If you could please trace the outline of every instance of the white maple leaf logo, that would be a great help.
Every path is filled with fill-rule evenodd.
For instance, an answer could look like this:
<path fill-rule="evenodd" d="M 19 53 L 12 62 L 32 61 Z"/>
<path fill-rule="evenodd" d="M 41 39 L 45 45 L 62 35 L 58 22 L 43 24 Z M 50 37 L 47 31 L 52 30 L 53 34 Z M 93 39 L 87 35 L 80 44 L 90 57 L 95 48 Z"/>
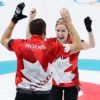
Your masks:
<path fill-rule="evenodd" d="M 53 78 L 56 82 L 57 84 L 62 83 L 71 82 L 71 80 L 76 76 L 72 73 L 70 72 L 72 71 L 68 72 L 64 72 L 65 70 L 71 66 L 71 64 L 69 62 L 69 58 L 64 59 L 58 58 L 56 61 L 51 64 L 49 62 L 48 67 L 48 68 L 46 72 L 44 70 L 38 60 L 34 63 L 32 63 L 24 59 L 23 58 L 24 69 L 22 71 L 23 74 L 26 78 L 27 79 L 23 78 L 23 82 L 20 83 L 19 86 L 24 87 L 22 86 L 28 87 L 32 87 L 32 89 L 37 90 L 35 89 L 39 90 L 37 89 L 42 90 L 47 90 L 51 89 L 52 83 L 52 76 Z"/>
<path fill-rule="evenodd" d="M 72 65 L 72 64 L 69 63 L 69 58 L 63 59 L 59 58 L 55 61 L 57 62 L 54 62 L 52 67 L 51 70 L 53 73 L 53 78 L 56 82 L 57 84 L 62 83 L 66 83 L 67 82 L 68 83 L 72 81 L 72 80 L 75 76 L 76 75 L 71 72 L 72 71 L 68 72 L 63 72 Z"/>
<path fill-rule="evenodd" d="M 24 59 L 23 58 L 24 68 L 22 71 L 23 75 L 28 79 L 23 79 L 23 81 L 20 85 L 21 87 L 21 84 L 27 85 L 27 84 L 33 87 L 31 88 L 34 89 L 34 90 L 38 88 L 44 90 L 48 89 L 47 90 L 49 89 L 47 88 L 51 88 L 52 84 L 52 82 L 51 73 L 48 69 L 47 72 L 44 71 L 41 65 L 38 60 L 34 63 L 32 63 Z"/>

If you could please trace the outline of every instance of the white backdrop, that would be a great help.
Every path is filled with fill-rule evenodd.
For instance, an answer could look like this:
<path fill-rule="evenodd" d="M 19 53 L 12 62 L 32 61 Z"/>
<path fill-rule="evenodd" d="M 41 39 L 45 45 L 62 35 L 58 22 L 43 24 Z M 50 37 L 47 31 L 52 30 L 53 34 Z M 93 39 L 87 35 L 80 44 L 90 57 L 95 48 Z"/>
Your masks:
<path fill-rule="evenodd" d="M 19 2 L 24 1 L 26 5 L 23 13 L 28 15 L 32 7 L 35 7 L 37 10 L 37 16 L 35 17 L 39 17 L 44 18 L 47 23 L 47 37 L 54 37 L 55 35 L 55 25 L 56 21 L 60 16 L 60 9 L 63 7 L 65 7 L 69 9 L 72 19 L 73 23 L 81 38 L 81 39 L 88 40 L 88 34 L 86 30 L 85 29 L 83 21 L 86 16 L 90 16 L 91 17 L 93 21 L 93 25 L 92 25 L 95 38 L 96 42 L 96 46 L 94 49 L 83 51 L 80 54 L 79 58 L 84 59 L 99 59 L 100 61 L 100 47 L 99 43 L 100 33 L 100 17 L 99 10 L 100 12 L 100 7 L 99 3 L 95 5 L 90 3 L 93 2 L 91 3 L 96 3 L 94 2 L 98 0 L 94 0 L 76 0 L 78 2 L 89 3 L 91 4 L 87 4 L 77 3 L 76 4 L 75 0 L 0 0 L 0 2 L 3 2 L 4 6 L 0 6 L 0 39 L 2 35 L 2 34 L 9 23 L 14 13 L 16 6 Z M 26 29 L 28 21 L 28 18 L 18 22 L 18 23 L 15 28 L 13 33 L 12 38 L 25 38 Z M 10 52 L 7 50 L 0 44 L 0 61 L 5 60 L 11 60 L 16 59 L 14 53 Z"/>
<path fill-rule="evenodd" d="M 81 38 L 81 39 L 88 40 L 88 34 L 84 26 L 84 25 L 83 21 L 86 16 L 90 16 L 91 17 L 93 21 L 93 25 L 92 25 L 95 38 L 96 42 L 96 46 L 94 49 L 83 51 L 80 54 L 79 58 L 84 59 L 95 59 L 100 60 L 100 46 L 99 42 L 100 34 L 100 19 L 99 21 L 100 15 L 99 13 L 100 9 L 100 3 L 94 3 L 96 2 L 100 2 L 100 0 L 4 0 L 0 0 L 0 37 L 0 39 L 5 29 L 9 23 L 14 13 L 16 6 L 19 2 L 24 1 L 26 5 L 23 13 L 28 15 L 31 8 L 34 7 L 37 9 L 37 16 L 35 17 L 39 17 L 44 18 L 47 23 L 47 37 L 52 37 L 56 36 L 55 33 L 55 25 L 56 21 L 60 16 L 59 12 L 62 7 L 65 7 L 69 9 L 72 19 L 73 23 Z M 91 83 L 96 84 L 93 86 L 95 87 L 90 89 L 89 86 L 90 85 L 86 85 L 89 90 L 90 90 L 87 94 L 84 92 L 86 91 L 82 90 L 79 95 L 85 95 L 85 93 L 88 96 L 89 94 L 91 98 L 92 95 L 92 99 L 91 100 L 97 97 L 97 96 L 99 97 L 100 92 L 95 91 L 96 90 L 100 91 L 100 81 L 99 77 L 100 75 L 100 71 L 79 70 L 80 80 L 80 81 L 85 82 L 89 82 L 91 87 Z M 16 89 L 15 84 L 15 73 L 8 73 L 1 75 L 0 76 L 0 99 L 5 100 L 14 100 L 16 91 L 14 90 Z M 15 28 L 13 33 L 12 38 L 25 38 L 26 29 L 28 21 L 28 18 L 18 22 L 18 23 Z M 0 62 L 4 61 L 5 60 L 15 60 L 16 58 L 14 53 L 7 50 L 0 44 Z M 98 85 L 98 89 L 94 86 L 97 85 Z M 2 7 L 1 5 L 5 4 Z M 81 99 L 79 100 L 83 100 L 85 99 Z M 94 100 L 98 100 L 100 99 L 96 99 Z M 78 2 L 76 3 L 75 1 L 76 1 Z M 82 85 L 83 87 L 85 86 L 83 85 Z M 2 66 L 1 69 L 2 71 Z M 94 92 L 93 94 L 91 93 Z M 9 67 L 11 67 L 10 65 Z M 98 67 L 97 65 L 96 67 Z M 92 89 L 93 91 L 91 91 Z"/>

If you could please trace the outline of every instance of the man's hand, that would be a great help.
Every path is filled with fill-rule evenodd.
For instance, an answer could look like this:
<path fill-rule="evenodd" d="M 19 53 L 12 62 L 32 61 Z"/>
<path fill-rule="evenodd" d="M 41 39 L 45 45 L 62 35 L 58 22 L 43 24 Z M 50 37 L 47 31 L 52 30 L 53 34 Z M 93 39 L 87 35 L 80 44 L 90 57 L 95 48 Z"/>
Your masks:
<path fill-rule="evenodd" d="M 27 17 L 27 16 L 22 14 L 22 12 L 25 6 L 24 2 L 23 2 L 19 4 L 18 4 L 15 11 L 14 15 L 12 19 L 13 22 L 16 23 L 20 20 Z"/>
<path fill-rule="evenodd" d="M 30 12 L 30 21 L 31 21 L 35 18 L 36 14 L 36 9 L 34 8 L 32 8 Z"/>
<path fill-rule="evenodd" d="M 86 17 L 84 20 L 84 23 L 86 28 L 88 32 L 91 32 L 92 30 L 91 26 L 92 24 L 92 19 L 91 21 L 90 17 Z"/>

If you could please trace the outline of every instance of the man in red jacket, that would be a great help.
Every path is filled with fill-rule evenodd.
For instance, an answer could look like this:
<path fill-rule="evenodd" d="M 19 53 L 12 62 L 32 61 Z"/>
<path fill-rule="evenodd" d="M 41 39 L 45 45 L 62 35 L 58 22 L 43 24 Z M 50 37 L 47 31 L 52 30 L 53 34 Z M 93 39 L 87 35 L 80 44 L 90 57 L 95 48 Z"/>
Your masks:
<path fill-rule="evenodd" d="M 23 9 L 25 5 L 24 3 L 19 3 L 16 8 L 15 13 L 10 23 L 4 33 L 1 39 L 1 44 L 11 51 L 15 52 L 17 59 L 16 81 L 16 87 L 17 91 L 15 100 L 50 100 L 51 91 L 52 85 L 52 69 L 51 71 L 52 66 L 57 59 L 60 58 L 64 59 L 68 57 L 70 53 L 76 52 L 77 51 L 81 49 L 81 42 L 79 37 L 77 33 L 74 28 L 69 19 L 68 20 L 68 26 L 72 34 L 72 38 L 73 44 L 69 45 L 70 44 L 65 45 L 59 44 L 61 43 L 51 42 L 49 41 L 44 39 L 46 35 L 46 24 L 44 20 L 40 18 L 35 19 L 30 22 L 29 25 L 29 31 L 32 36 L 30 39 L 11 39 L 12 32 L 14 28 L 18 21 L 22 19 L 27 17 L 27 16 L 22 14 Z M 70 17 L 67 12 L 67 16 L 66 17 L 70 18 Z M 63 55 L 67 54 L 66 55 L 66 56 Z"/>

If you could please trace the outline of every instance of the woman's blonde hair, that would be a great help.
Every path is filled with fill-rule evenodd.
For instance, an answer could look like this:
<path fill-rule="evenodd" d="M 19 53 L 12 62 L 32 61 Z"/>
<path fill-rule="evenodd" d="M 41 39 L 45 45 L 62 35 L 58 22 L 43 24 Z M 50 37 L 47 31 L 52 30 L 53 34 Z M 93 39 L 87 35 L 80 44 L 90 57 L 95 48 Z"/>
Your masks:
<path fill-rule="evenodd" d="M 56 21 L 56 25 L 55 26 L 59 25 L 60 24 L 64 24 L 63 21 L 63 20 L 64 19 L 60 18 Z"/>

